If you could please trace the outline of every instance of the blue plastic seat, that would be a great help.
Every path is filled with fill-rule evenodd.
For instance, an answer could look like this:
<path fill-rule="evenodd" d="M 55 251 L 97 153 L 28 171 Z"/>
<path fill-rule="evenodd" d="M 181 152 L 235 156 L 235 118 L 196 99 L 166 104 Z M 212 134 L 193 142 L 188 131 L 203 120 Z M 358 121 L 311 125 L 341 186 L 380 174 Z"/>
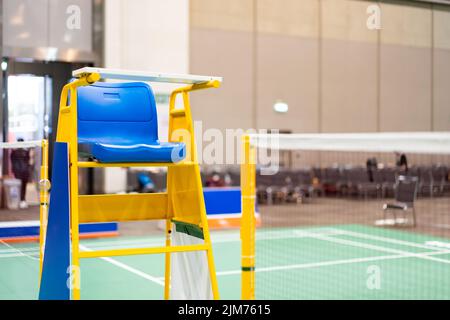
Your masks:
<path fill-rule="evenodd" d="M 177 162 L 185 158 L 186 151 L 184 143 L 161 143 L 158 139 L 158 128 L 155 98 L 151 88 L 148 84 L 139 82 L 132 83 L 96 83 L 92 85 L 78 88 L 77 104 L 78 108 L 78 143 L 94 158 L 99 162 L 105 163 L 138 162 L 145 163 L 162 162 L 166 163 Z"/>

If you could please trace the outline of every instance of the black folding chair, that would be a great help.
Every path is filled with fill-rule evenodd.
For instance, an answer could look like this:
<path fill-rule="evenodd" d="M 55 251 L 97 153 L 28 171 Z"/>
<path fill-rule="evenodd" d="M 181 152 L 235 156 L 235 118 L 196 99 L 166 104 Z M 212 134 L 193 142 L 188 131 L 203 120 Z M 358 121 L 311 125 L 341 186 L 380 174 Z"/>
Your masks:
<path fill-rule="evenodd" d="M 418 184 L 418 177 L 412 176 L 398 176 L 395 186 L 395 203 L 385 203 L 383 206 L 384 220 L 386 220 L 387 212 L 392 211 L 394 219 L 394 225 L 398 224 L 397 223 L 397 216 L 396 212 L 399 210 L 403 211 L 405 219 L 406 221 L 406 214 L 410 208 L 412 212 L 413 222 L 412 226 L 416 227 L 416 214 L 414 206 L 414 203 L 417 196 Z"/>
<path fill-rule="evenodd" d="M 294 173 L 296 173 L 296 185 L 300 193 L 303 194 L 308 197 L 313 197 L 315 189 L 314 190 L 312 171 L 310 170 L 300 170 Z"/>
<path fill-rule="evenodd" d="M 444 176 L 442 189 L 442 193 L 444 193 L 448 191 L 450 191 L 450 168 L 447 166 L 443 166 L 442 168 Z"/>
<path fill-rule="evenodd" d="M 422 196 L 428 195 L 433 198 L 435 187 L 434 181 L 431 168 L 429 167 L 423 166 L 419 168 L 419 195 Z"/>
<path fill-rule="evenodd" d="M 342 178 L 340 169 L 337 167 L 328 167 L 323 169 L 323 185 L 325 194 L 337 194 L 342 192 L 341 188 L 342 186 Z"/>
<path fill-rule="evenodd" d="M 272 175 L 264 175 L 258 170 L 257 174 L 256 175 L 256 187 L 257 199 L 259 204 L 272 204 L 272 192 L 273 180 L 274 180 Z"/>
<path fill-rule="evenodd" d="M 433 185 L 433 186 L 436 191 L 438 195 L 443 195 L 444 191 L 444 188 L 447 176 L 447 169 L 445 166 L 439 165 L 433 165 L 431 168 L 431 172 L 434 184 Z"/>
<path fill-rule="evenodd" d="M 382 190 L 382 196 L 383 198 L 390 197 L 394 194 L 397 177 L 397 173 L 395 168 L 384 168 L 380 171 L 382 171 L 383 181 L 381 186 Z"/>

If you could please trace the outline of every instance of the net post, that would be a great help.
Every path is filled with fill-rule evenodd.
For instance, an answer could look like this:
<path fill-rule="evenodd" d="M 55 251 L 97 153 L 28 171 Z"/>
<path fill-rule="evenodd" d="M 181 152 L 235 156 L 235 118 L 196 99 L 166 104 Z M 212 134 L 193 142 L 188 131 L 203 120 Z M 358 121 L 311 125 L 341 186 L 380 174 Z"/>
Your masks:
<path fill-rule="evenodd" d="M 255 149 L 251 147 L 250 140 L 250 136 L 246 134 L 242 138 L 241 180 L 242 213 L 241 222 L 241 258 L 242 276 L 241 278 L 242 300 L 251 300 L 255 299 L 255 278 L 254 274 L 255 268 L 255 227 L 256 223 L 255 218 L 255 188 L 256 166 L 256 154 Z"/>
<path fill-rule="evenodd" d="M 165 272 L 164 293 L 164 299 L 169 301 L 170 297 L 170 282 L 171 264 L 170 266 L 171 260 L 171 256 L 169 252 L 165 253 Z M 172 246 L 171 245 L 172 223 L 170 219 L 166 219 L 166 238 L 165 243 L 166 247 Z"/>
<path fill-rule="evenodd" d="M 43 259 L 44 252 L 43 252 L 45 240 L 45 236 L 48 216 L 48 187 L 49 187 L 46 183 L 48 180 L 48 140 L 42 140 L 41 155 L 42 160 L 41 164 L 40 173 L 40 203 L 39 210 L 40 208 L 39 241 L 39 256 L 40 266 L 39 281 L 42 275 Z"/>

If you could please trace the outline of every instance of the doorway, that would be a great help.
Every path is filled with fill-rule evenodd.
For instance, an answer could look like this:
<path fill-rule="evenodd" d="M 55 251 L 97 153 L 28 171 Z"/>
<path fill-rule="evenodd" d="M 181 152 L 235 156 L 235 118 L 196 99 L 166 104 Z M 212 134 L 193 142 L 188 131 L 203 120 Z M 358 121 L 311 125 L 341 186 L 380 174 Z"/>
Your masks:
<path fill-rule="evenodd" d="M 71 78 L 72 71 L 78 68 L 93 65 L 89 63 L 43 62 L 4 58 L 2 62 L 3 74 L 3 115 L 3 133 L 4 141 L 12 142 L 20 138 L 26 141 L 48 139 L 49 143 L 49 158 L 52 159 L 53 149 L 53 141 L 55 141 L 58 116 L 60 94 L 63 87 Z M 2 174 L 8 174 L 10 166 L 8 156 L 4 154 L 2 164 Z M 40 163 L 40 154 L 36 154 L 36 163 Z M 51 175 L 51 162 L 48 169 Z"/>
<path fill-rule="evenodd" d="M 48 139 L 48 136 L 51 131 L 51 124 L 49 120 L 51 119 L 51 85 L 52 79 L 48 76 L 39 76 L 23 74 L 19 75 L 9 75 L 7 81 L 8 103 L 8 132 L 7 141 L 12 142 L 22 139 L 25 141 Z"/>

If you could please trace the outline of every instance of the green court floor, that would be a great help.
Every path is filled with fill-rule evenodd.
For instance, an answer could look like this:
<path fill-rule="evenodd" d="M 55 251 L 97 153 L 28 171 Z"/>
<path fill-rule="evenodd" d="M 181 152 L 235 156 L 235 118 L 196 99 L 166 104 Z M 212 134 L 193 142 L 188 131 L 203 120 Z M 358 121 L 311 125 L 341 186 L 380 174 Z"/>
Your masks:
<path fill-rule="evenodd" d="M 259 229 L 257 235 L 256 297 L 262 299 L 450 299 L 450 239 L 415 234 L 411 232 L 358 225 L 340 225 L 323 227 L 305 228 Z M 161 299 L 163 295 L 163 282 L 164 266 L 163 255 L 149 255 L 91 259 L 83 259 L 81 265 L 81 294 L 83 299 Z M 19 244 L 7 245 L 0 242 L 0 299 L 36 299 L 38 292 L 38 244 Z M 214 231 L 212 235 L 221 299 L 240 299 L 240 246 L 239 231 Z M 119 237 L 81 241 L 85 250 L 163 245 L 163 237 Z"/>

